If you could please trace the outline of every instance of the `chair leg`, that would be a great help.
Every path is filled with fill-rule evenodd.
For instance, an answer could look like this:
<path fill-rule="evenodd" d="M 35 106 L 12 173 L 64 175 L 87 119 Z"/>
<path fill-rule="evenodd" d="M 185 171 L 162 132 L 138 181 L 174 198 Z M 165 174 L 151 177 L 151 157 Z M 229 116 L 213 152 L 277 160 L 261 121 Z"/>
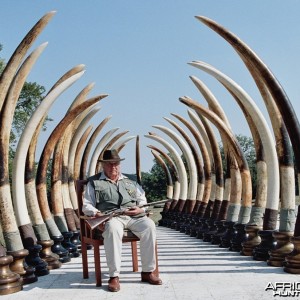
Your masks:
<path fill-rule="evenodd" d="M 85 279 L 89 278 L 88 270 L 88 266 L 87 251 L 87 245 L 86 243 L 82 241 L 81 244 L 81 251 L 83 271 L 83 278 Z"/>
<path fill-rule="evenodd" d="M 100 245 L 98 244 L 99 245 L 94 245 L 94 262 L 95 268 L 96 286 L 99 287 L 97 286 L 102 286 L 102 277 L 101 270 L 100 253 Z"/>
<path fill-rule="evenodd" d="M 137 247 L 137 243 L 136 241 L 132 241 L 131 243 L 132 257 L 133 268 L 133 272 L 138 272 L 138 258 Z"/>

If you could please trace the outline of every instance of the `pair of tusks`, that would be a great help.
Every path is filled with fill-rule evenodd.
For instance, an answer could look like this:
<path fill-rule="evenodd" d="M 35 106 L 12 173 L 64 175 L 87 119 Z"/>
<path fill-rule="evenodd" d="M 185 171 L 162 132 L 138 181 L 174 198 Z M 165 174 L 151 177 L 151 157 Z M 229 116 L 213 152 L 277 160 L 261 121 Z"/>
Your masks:
<path fill-rule="evenodd" d="M 171 174 L 169 169 L 163 158 L 161 157 L 157 151 L 153 150 L 151 150 L 151 152 L 154 157 L 159 165 L 160 165 L 164 172 L 166 177 L 166 182 L 167 188 L 166 197 L 169 199 L 174 199 L 173 196 L 174 189 L 173 188 L 173 182 Z"/>
<path fill-rule="evenodd" d="M 188 180 L 186 170 L 184 164 L 180 155 L 176 149 L 168 142 L 155 133 L 150 133 L 144 137 L 149 138 L 159 143 L 167 149 L 171 156 L 173 160 L 177 170 L 178 174 L 178 180 L 180 184 L 179 200 L 184 202 L 187 198 L 188 188 Z"/>
<path fill-rule="evenodd" d="M 11 124 L 12 120 L 10 116 L 14 111 L 15 104 L 18 98 L 18 94 L 24 84 L 21 81 L 25 82 L 27 74 L 23 74 L 24 78 L 20 80 L 17 88 L 12 82 L 17 70 L 27 51 L 48 23 L 52 18 L 55 13 L 54 11 L 47 14 L 40 19 L 27 34 L 16 49 L 8 62 L 0 77 L 0 107 L 1 113 L 5 122 L 5 117 L 9 117 L 10 121 L 5 123 L 5 126 L 1 126 L 1 135 L 3 135 L 4 139 L 1 138 L 2 143 L 1 147 L 4 153 L 1 153 L 1 172 L 0 176 L 1 184 L 0 190 L 1 220 L 3 232 L 7 250 L 10 251 L 15 251 L 23 249 L 21 238 L 18 229 L 18 225 L 16 220 L 12 203 L 10 185 L 9 187 L 8 160 L 9 138 L 5 138 L 8 131 L 5 132 L 5 129 L 11 128 Z M 6 100 L 10 87 L 13 94 L 13 87 L 16 88 L 14 97 L 16 98 L 8 104 Z M 14 107 L 11 107 L 10 112 L 6 112 L 5 116 L 4 115 L 3 105 L 11 105 L 12 103 Z M 30 59 L 37 54 L 38 56 L 46 44 L 43 44 L 37 49 Z M 25 63 L 31 68 L 36 58 L 34 58 L 31 63 Z M 22 182 L 24 183 L 24 174 L 23 172 Z M 24 213 L 27 214 L 27 208 Z"/>
<path fill-rule="evenodd" d="M 254 102 L 247 93 L 230 78 L 220 72 L 211 66 L 205 63 L 201 62 L 194 62 L 190 64 L 201 69 L 215 77 L 219 81 L 233 94 L 235 99 L 242 108 L 247 112 L 246 116 L 250 117 L 256 125 L 258 131 L 265 150 L 268 155 L 266 155 L 267 170 L 268 180 L 272 184 L 273 188 L 269 188 L 267 191 L 267 202 L 266 207 L 272 210 L 278 210 L 279 198 L 279 170 L 277 156 L 275 146 L 272 135 L 267 123 L 262 114 Z"/>
<path fill-rule="evenodd" d="M 165 172 L 167 177 L 167 184 L 168 186 L 172 186 L 173 187 L 168 189 L 172 190 L 172 196 L 170 195 L 171 191 L 167 190 L 167 197 L 173 200 L 172 204 L 169 206 L 173 207 L 175 206 L 179 198 L 180 190 L 180 185 L 178 171 L 176 166 L 174 162 L 168 154 L 159 148 L 156 147 L 152 145 L 148 145 L 149 148 L 153 150 L 152 153 L 155 154 L 155 158 L 157 157 L 161 157 L 164 159 L 163 162 L 165 161 L 167 162 L 162 165 L 165 165 L 167 169 Z M 169 173 L 170 174 L 172 181 L 170 181 L 169 177 Z M 157 162 L 160 163 L 160 160 Z"/>
<path fill-rule="evenodd" d="M 269 69 L 253 51 L 253 50 L 236 36 L 215 22 L 207 18 L 198 16 L 196 18 L 205 24 L 216 32 L 229 42 L 242 59 L 255 81 L 264 100 L 267 107 L 274 130 L 280 163 L 281 189 L 281 199 L 282 203 L 281 208 L 281 214 L 290 213 L 294 208 L 295 201 L 294 172 L 292 157 L 289 142 L 290 137 L 293 147 L 297 168 L 299 171 L 300 161 L 300 151 L 298 146 L 300 139 L 300 128 L 298 119 L 290 102 L 284 90 L 278 81 Z M 289 138 L 287 135 L 285 125 L 289 134 Z M 290 231 L 290 228 L 281 229 Z"/>

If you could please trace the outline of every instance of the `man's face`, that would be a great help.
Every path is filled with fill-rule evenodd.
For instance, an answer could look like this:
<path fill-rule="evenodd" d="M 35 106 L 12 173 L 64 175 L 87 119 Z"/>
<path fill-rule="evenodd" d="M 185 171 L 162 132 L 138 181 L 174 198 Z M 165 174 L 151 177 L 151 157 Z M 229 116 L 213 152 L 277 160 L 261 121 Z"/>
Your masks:
<path fill-rule="evenodd" d="M 113 180 L 117 179 L 120 173 L 120 162 L 106 162 L 104 163 L 103 164 L 103 170 L 106 176 L 111 179 Z"/>

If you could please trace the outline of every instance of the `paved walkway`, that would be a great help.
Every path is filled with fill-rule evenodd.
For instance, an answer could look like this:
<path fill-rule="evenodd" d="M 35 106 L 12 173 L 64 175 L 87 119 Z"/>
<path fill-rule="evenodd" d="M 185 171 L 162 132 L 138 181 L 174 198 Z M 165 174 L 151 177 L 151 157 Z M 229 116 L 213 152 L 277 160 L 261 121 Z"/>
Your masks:
<path fill-rule="evenodd" d="M 105 299 L 140 300 L 145 299 L 158 300 L 162 299 L 179 300 L 211 299 L 218 300 L 260 300 L 279 299 L 279 295 L 274 298 L 272 290 L 264 291 L 268 283 L 283 282 L 300 282 L 300 275 L 296 275 L 285 273 L 282 268 L 267 266 L 266 262 L 255 261 L 250 257 L 241 256 L 239 253 L 230 251 L 165 227 L 157 227 L 160 275 L 163 281 L 163 286 L 154 286 L 140 282 L 140 273 L 132 273 L 131 268 L 130 248 L 124 245 L 123 263 L 121 279 L 121 290 L 117 293 L 107 292 L 107 265 L 103 263 L 104 279 L 103 287 L 95 288 L 93 266 L 90 262 L 90 279 L 82 279 L 81 258 L 74 258 L 68 263 L 63 264 L 61 268 L 51 271 L 49 275 L 39 277 L 36 283 L 24 286 L 23 290 L 14 294 L 0 296 L 1 299 L 34 300 L 60 299 L 64 300 Z M 89 256 L 92 261 L 92 250 L 89 250 Z M 102 253 L 102 261 L 106 259 Z M 294 298 L 290 296 L 284 298 Z"/>

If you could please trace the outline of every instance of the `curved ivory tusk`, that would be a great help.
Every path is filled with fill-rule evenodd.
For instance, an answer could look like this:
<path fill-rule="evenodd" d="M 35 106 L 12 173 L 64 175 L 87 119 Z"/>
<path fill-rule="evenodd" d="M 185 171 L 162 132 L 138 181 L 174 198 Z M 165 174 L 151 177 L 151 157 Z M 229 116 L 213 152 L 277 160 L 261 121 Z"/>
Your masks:
<path fill-rule="evenodd" d="M 197 189 L 196 200 L 202 200 L 204 187 L 204 180 L 205 182 L 203 167 L 202 158 L 200 154 L 197 150 L 193 142 L 186 132 L 175 122 L 167 118 L 164 118 L 172 125 L 173 125 L 185 140 L 191 150 L 192 154 L 194 158 L 197 174 Z M 173 115 L 175 114 L 170 114 Z"/>
<path fill-rule="evenodd" d="M 117 141 L 129 131 L 125 131 L 120 133 L 115 136 L 110 140 L 107 143 L 102 149 L 99 155 L 98 160 L 97 169 L 96 167 L 95 174 L 101 172 L 102 168 L 102 166 L 100 162 L 98 161 L 102 159 L 104 151 L 107 149 L 111 149 L 114 144 L 118 143 Z M 113 148 L 117 150 L 117 152 L 120 152 L 121 150 L 129 140 L 136 138 L 135 136 L 132 136 L 125 138 L 125 143 L 124 140 L 120 140 L 120 143 L 116 145 L 122 145 Z"/>
<path fill-rule="evenodd" d="M 205 183 L 203 188 L 199 186 L 197 193 L 197 199 L 201 200 L 202 204 L 207 204 L 208 203 L 211 192 L 212 184 L 211 163 L 208 152 L 207 148 L 203 139 L 199 132 L 185 119 L 182 117 L 176 114 L 171 114 L 183 123 L 190 131 L 194 137 L 201 151 L 203 160 L 204 178 Z M 202 185 L 202 182 L 198 184 Z"/>
<path fill-rule="evenodd" d="M 230 130 L 230 124 L 222 108 L 219 104 L 216 98 L 213 94 L 204 83 L 194 76 L 190 76 L 190 78 L 201 93 L 204 97 L 208 104 L 210 109 L 220 117 L 228 127 Z M 224 140 L 222 140 L 224 146 L 224 152 L 226 158 L 227 156 L 227 146 Z M 222 139 L 222 135 L 221 138 Z"/>
<path fill-rule="evenodd" d="M 187 199 L 190 200 L 196 200 L 197 188 L 197 172 L 195 163 L 193 155 L 191 151 L 191 150 L 186 143 L 180 136 L 170 129 L 164 126 L 158 125 L 154 125 L 153 127 L 158 129 L 162 131 L 170 137 L 178 146 L 181 150 L 186 160 L 189 172 L 189 176 L 190 182 L 189 180 Z"/>
<path fill-rule="evenodd" d="M 68 170 L 69 151 L 72 137 L 73 137 L 74 133 L 82 121 L 93 107 L 92 105 L 89 109 L 84 110 L 67 128 L 59 140 L 54 150 L 52 163 L 51 186 L 51 198 L 53 203 L 55 202 L 53 209 L 54 218 L 57 225 L 62 227 L 61 231 L 65 230 L 65 225 L 66 223 L 71 231 L 76 231 L 76 226 L 79 227 L 79 221 L 74 213 L 69 193 L 68 182 L 69 175 Z M 88 94 L 94 86 L 94 83 L 90 83 L 82 89 L 70 106 L 68 110 L 69 111 L 85 101 Z M 99 95 L 90 99 L 99 101 L 108 95 Z"/>
<path fill-rule="evenodd" d="M 258 131 L 252 120 L 244 110 L 243 106 L 242 109 L 248 122 L 251 131 L 255 146 L 256 154 L 257 176 L 257 185 L 255 201 L 255 206 L 260 207 L 264 209 L 266 205 L 267 178 L 266 169 L 266 164 L 264 156 L 263 145 L 260 138 Z M 212 111 L 216 113 L 225 123 L 230 130 L 230 125 L 228 120 L 223 110 L 219 104 L 217 100 L 211 92 L 202 81 L 192 75 L 190 78 L 198 89 L 203 95 Z M 226 154 L 227 150 L 226 142 L 225 138 L 221 134 L 222 141 L 223 141 L 225 157 L 227 157 L 228 166 L 226 167 L 230 168 L 230 172 L 225 173 L 230 173 L 239 172 L 238 170 L 236 161 L 234 157 L 230 157 Z M 255 222 L 259 222 L 262 223 L 263 219 L 263 209 L 255 209 L 261 211 L 261 218 L 257 217 Z M 225 187 L 236 182 L 235 180 L 231 182 L 230 178 L 226 178 L 226 181 L 230 180 L 227 184 L 225 181 Z M 240 188 L 236 186 L 232 186 L 233 191 L 236 195 L 235 190 Z M 225 189 L 225 194 L 229 196 L 229 191 Z M 228 196 L 225 197 L 228 199 Z"/>
<path fill-rule="evenodd" d="M 190 118 L 198 130 L 201 136 L 202 137 L 209 155 L 209 157 L 211 164 L 212 168 L 214 168 L 214 157 L 213 157 L 211 145 L 205 129 L 199 117 L 194 111 L 188 110 L 188 114 Z"/>
<path fill-rule="evenodd" d="M 234 49 L 238 52 L 239 55 L 243 57 L 243 62 L 247 61 L 247 67 L 252 66 L 260 76 L 260 77 L 264 82 L 271 94 L 279 109 L 289 134 L 292 143 L 298 171 L 300 168 L 300 126 L 299 121 L 291 103 L 283 88 L 264 62 L 256 55 L 252 49 L 235 35 L 224 28 L 212 20 L 202 16 L 197 16 L 196 18 L 212 29 L 230 43 Z"/>
<path fill-rule="evenodd" d="M 77 106 L 66 114 L 66 115 L 60 122 L 52 132 L 47 141 L 42 152 L 38 166 L 36 180 L 37 190 L 39 202 L 44 219 L 48 220 L 52 219 L 52 214 L 49 208 L 47 197 L 46 185 L 47 177 L 47 171 L 48 163 L 50 159 L 57 142 L 61 136 L 61 132 L 65 130 L 78 115 L 83 111 L 97 102 L 94 98 L 93 100 L 87 101 Z M 57 229 L 55 225 L 51 225 L 49 229 L 51 236 L 61 236 L 60 231 L 64 232 L 68 231 L 67 225 L 64 220 L 59 223 L 59 228 Z M 59 211 L 55 207 L 58 203 L 55 201 L 52 203 L 54 212 Z"/>
<path fill-rule="evenodd" d="M 177 168 L 174 162 L 167 153 L 166 153 L 160 149 L 152 145 L 148 145 L 149 148 L 152 149 L 157 152 L 162 156 L 165 158 L 174 178 L 173 191 L 173 195 L 172 197 L 173 201 L 170 206 L 172 208 L 174 208 L 179 198 L 180 192 L 180 187 L 179 176 Z"/>
<path fill-rule="evenodd" d="M 216 182 L 215 169 L 216 164 L 214 160 L 215 160 L 213 153 L 212 146 L 209 138 L 203 123 L 200 119 L 199 115 L 198 115 L 194 112 L 190 110 L 188 110 L 188 114 L 191 119 L 195 125 L 202 137 L 207 149 L 211 163 L 212 168 L 211 169 L 211 176 L 210 174 L 211 180 L 209 194 L 204 194 L 205 198 L 203 199 L 204 205 L 199 209 L 197 214 L 199 217 L 203 217 L 205 213 L 209 214 L 211 207 L 211 206 L 214 200 Z M 240 202 L 240 197 L 238 201 Z"/>
<path fill-rule="evenodd" d="M 111 149 L 116 149 L 118 151 L 117 149 L 123 145 L 127 144 L 130 141 L 136 138 L 136 136 L 129 136 L 127 137 L 126 137 L 114 143 L 111 147 Z"/>
<path fill-rule="evenodd" d="M 103 148 L 107 141 L 119 128 L 119 127 L 112 129 L 105 134 L 100 140 L 95 148 L 90 161 L 89 169 L 88 173 L 88 177 L 93 176 L 95 173 L 97 162 L 100 154 Z"/>
<path fill-rule="evenodd" d="M 44 123 L 47 116 L 47 112 L 42 118 L 33 135 L 28 151 L 26 160 L 25 177 L 25 187 L 27 206 L 31 222 L 32 222 L 35 235 L 37 240 L 42 241 L 46 241 L 50 240 L 49 232 L 45 223 L 44 222 L 40 208 L 39 203 L 37 196 L 36 185 L 36 163 L 35 156 L 38 139 L 39 135 Z M 77 65 L 63 75 L 53 86 L 47 94 L 48 94 L 57 86 L 65 80 L 75 74 L 83 70 L 84 65 Z M 22 237 L 24 241 L 28 241 L 32 240 L 32 236 L 29 236 L 29 228 L 28 224 L 23 226 L 19 227 Z M 54 206 L 54 203 L 51 204 Z"/>
<path fill-rule="evenodd" d="M 0 77 L 0 111 L 2 110 L 2 106 L 4 102 L 7 92 L 20 63 L 24 57 L 27 51 L 32 45 L 38 36 L 52 18 L 56 12 L 52 11 L 43 16 L 33 27 L 27 34 L 15 50 L 13 54 L 7 64 Z"/>
<path fill-rule="evenodd" d="M 233 46 L 245 64 L 253 78 L 259 90 L 266 105 L 273 128 L 276 141 L 277 153 L 280 164 L 280 187 L 281 193 L 280 197 L 281 205 L 280 213 L 282 216 L 280 219 L 280 224 L 279 231 L 294 231 L 294 225 L 295 214 L 293 213 L 295 205 L 295 196 L 294 165 L 292 151 L 289 138 L 285 124 L 273 97 L 277 97 L 277 92 L 273 91 L 273 96 L 271 95 L 270 86 L 266 85 L 264 77 L 268 77 L 269 80 L 273 76 L 267 67 L 264 69 L 268 72 L 268 76 L 263 75 L 259 70 L 259 68 L 253 60 L 253 55 L 256 56 L 254 53 L 246 44 L 239 40 L 242 48 L 236 48 L 237 42 Z M 282 88 L 275 78 L 275 81 L 271 80 L 279 90 L 285 94 Z M 230 41 L 232 39 L 233 35 L 229 34 L 228 36 Z M 258 61 L 262 64 L 261 66 L 266 67 L 259 59 Z M 287 221 L 285 215 L 289 215 L 288 219 Z M 274 218 L 276 218 L 276 211 L 274 214 Z M 289 102 L 288 98 L 285 99 Z"/>
<path fill-rule="evenodd" d="M 127 129 L 126 131 L 124 131 L 120 133 L 115 136 L 107 143 L 102 151 L 102 153 L 100 155 L 101 159 L 103 153 L 106 149 L 110 149 L 117 143 L 120 138 L 129 132 Z M 132 137 L 125 138 L 126 142 L 134 138 L 137 138 L 134 136 L 130 136 Z M 119 143 L 123 144 L 124 142 L 124 140 L 120 140 L 122 141 Z M 115 149 L 118 147 L 114 148 Z"/>
<path fill-rule="evenodd" d="M 13 170 L 12 183 L 13 199 L 15 210 L 17 222 L 20 225 L 31 223 L 27 214 L 23 212 L 27 212 L 25 194 L 24 177 L 26 157 L 30 142 L 31 142 L 32 136 L 41 119 L 41 118 L 63 91 L 69 87 L 83 75 L 84 71 L 83 71 L 75 75 L 74 75 L 62 83 L 50 93 L 48 94 L 38 107 L 30 119 L 27 123 L 22 135 L 21 135 L 13 162 Z"/>
<path fill-rule="evenodd" d="M 101 108 L 92 108 L 79 125 L 74 134 L 72 138 L 69 150 L 68 161 L 68 173 L 69 177 L 68 180 L 69 196 L 74 210 L 78 209 L 77 198 L 77 197 L 74 180 L 74 162 L 76 150 L 81 137 L 84 131 L 86 126 L 91 119 L 100 109 Z M 72 208 L 70 207 L 64 207 L 67 208 Z"/>
<path fill-rule="evenodd" d="M 223 189 L 224 191 L 223 184 L 223 171 L 222 160 L 220 150 L 217 139 L 216 140 L 215 134 L 208 121 L 202 115 L 198 115 L 204 127 L 210 142 L 213 154 L 214 160 L 215 179 L 213 182 L 214 185 L 211 192 L 211 194 L 210 199 L 213 203 L 217 198 L 218 202 L 222 200 L 223 196 Z"/>
<path fill-rule="evenodd" d="M 181 96 L 180 101 L 198 111 L 198 113 L 202 114 L 212 122 L 227 138 L 233 152 L 237 160 L 240 170 L 243 184 L 242 185 L 242 203 L 243 207 L 251 208 L 252 200 L 252 195 L 251 176 L 248 167 L 247 163 L 244 158 L 242 151 L 235 137 L 221 119 L 215 114 L 196 102 L 189 98 L 186 97 L 182 98 Z M 243 220 L 247 223 L 249 221 Z"/>
<path fill-rule="evenodd" d="M 274 129 L 276 140 L 278 147 L 278 154 L 280 162 L 281 188 L 281 214 L 294 209 L 295 201 L 294 173 L 293 162 L 290 148 L 289 137 L 293 146 L 294 154 L 298 172 L 298 180 L 300 177 L 300 151 L 299 147 L 300 139 L 300 125 L 291 103 L 283 88 L 279 82 L 262 60 L 257 56 L 251 48 L 236 36 L 215 22 L 205 17 L 196 17 L 201 21 L 211 28 L 229 42 L 242 59 L 255 81 L 266 104 Z M 280 221 L 280 226 L 279 230 L 288 231 L 292 230 L 292 226 L 287 225 Z M 274 104 L 272 112 L 268 107 L 273 100 L 277 103 L 277 107 L 274 111 Z M 287 223 L 293 223 L 292 216 L 292 212 Z M 271 93 L 273 99 L 270 101 L 268 93 Z M 277 113 L 277 108 L 280 110 L 281 116 Z M 295 235 L 300 234 L 297 228 Z M 274 123 L 278 125 L 279 128 L 275 128 Z M 289 134 L 287 138 L 286 128 Z M 297 184 L 300 186 L 300 179 Z M 286 218 L 280 218 L 281 221 Z M 283 124 L 281 118 L 284 122 Z"/>
<path fill-rule="evenodd" d="M 82 159 L 83 152 L 88 140 L 89 136 L 90 136 L 93 129 L 93 127 L 91 124 L 85 131 L 82 136 L 78 144 L 78 146 L 76 150 L 74 161 L 74 180 L 78 180 L 80 176 L 80 167 Z"/>
<path fill-rule="evenodd" d="M 0 163 L 0 176 L 1 180 L 0 193 L 0 204 L 2 208 L 0 211 L 6 246 L 9 249 L 14 249 L 21 250 L 23 247 L 18 229 L 18 225 L 14 213 L 11 196 L 11 191 L 9 183 L 9 141 L 11 128 L 16 104 L 25 81 L 32 67 L 45 48 L 47 43 L 41 45 L 29 55 L 20 68 L 13 81 L 7 93 L 5 101 L 3 104 L 1 114 L 1 129 L 0 133 L 1 147 L 0 154 L 1 158 Z"/>
<path fill-rule="evenodd" d="M 51 190 L 52 210 L 56 227 L 57 225 L 61 232 L 66 232 L 69 230 L 76 231 L 76 224 L 79 228 L 79 221 L 76 217 L 73 209 L 67 209 L 63 208 L 72 206 L 68 190 L 68 167 L 64 167 L 68 162 L 68 151 L 63 151 L 63 148 L 68 149 L 74 132 L 74 124 L 78 125 L 91 108 L 90 106 L 89 109 L 83 111 L 66 129 L 60 137 L 56 145 L 53 153 L 52 162 L 51 185 Z M 67 113 L 85 100 L 87 95 L 94 86 L 94 83 L 90 83 L 79 93 L 69 108 Z M 62 76 L 54 87 L 62 80 L 73 70 Z M 102 96 L 91 98 L 99 100 Z"/>
<path fill-rule="evenodd" d="M 170 172 L 166 164 L 159 154 L 153 150 L 151 150 L 151 152 L 159 165 L 160 165 L 164 172 L 166 177 L 167 187 L 167 192 L 166 196 L 168 199 L 172 199 L 173 193 L 173 183 Z"/>
<path fill-rule="evenodd" d="M 180 190 L 179 201 L 177 202 L 179 210 L 180 213 L 182 209 L 187 198 L 188 181 L 186 172 L 185 167 L 182 160 L 180 156 L 176 150 L 172 145 L 156 134 L 150 133 L 149 135 L 145 135 L 145 137 L 152 139 L 163 145 L 170 153 L 172 156 L 176 165 L 178 171 L 180 186 Z"/>
<path fill-rule="evenodd" d="M 67 79 L 80 72 L 84 70 L 85 66 L 84 64 L 79 64 L 69 70 L 58 79 L 55 83 L 50 89 L 47 93 L 47 96 L 50 93 L 58 86 Z M 95 84 L 91 83 L 89 89 L 91 89 L 94 85 Z"/>
<path fill-rule="evenodd" d="M 278 162 L 275 145 L 269 128 L 267 123 L 262 114 L 254 102 L 248 94 L 238 85 L 230 78 L 206 63 L 194 62 L 192 65 L 208 73 L 213 76 L 225 86 L 229 91 L 235 95 L 235 100 L 237 100 L 239 104 L 245 107 L 245 108 L 256 125 L 260 135 L 261 140 L 264 145 L 264 149 L 268 155 L 266 155 L 267 170 L 268 180 L 267 199 L 266 208 L 275 212 L 278 210 L 279 200 L 279 189 L 280 185 L 279 178 L 279 169 Z M 276 224 L 271 225 L 276 227 Z M 264 224 L 266 221 L 264 219 Z"/>
<path fill-rule="evenodd" d="M 97 127 L 90 138 L 87 144 L 82 157 L 80 168 L 80 174 L 79 179 L 86 179 L 86 172 L 88 159 L 90 152 L 95 140 L 100 133 L 103 128 L 110 119 L 113 116 L 109 116 L 105 118 Z"/>
<path fill-rule="evenodd" d="M 136 169 L 137 183 L 141 185 L 142 177 L 141 171 L 140 156 L 140 142 L 139 135 L 137 135 L 136 138 L 135 153 Z"/>

